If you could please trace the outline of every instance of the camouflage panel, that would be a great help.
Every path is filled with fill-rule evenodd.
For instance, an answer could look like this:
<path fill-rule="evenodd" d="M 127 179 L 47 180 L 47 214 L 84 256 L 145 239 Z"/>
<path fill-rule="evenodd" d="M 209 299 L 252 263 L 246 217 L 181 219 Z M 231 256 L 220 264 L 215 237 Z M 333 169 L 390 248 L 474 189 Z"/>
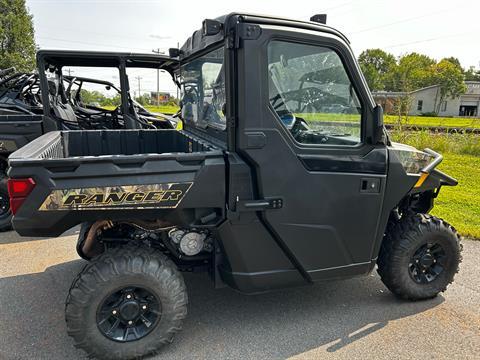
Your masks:
<path fill-rule="evenodd" d="M 40 211 L 71 210 L 87 210 L 92 209 L 97 210 L 106 209 L 145 209 L 168 208 L 176 208 L 192 185 L 191 181 L 186 183 L 149 184 L 145 185 L 134 185 L 107 187 L 98 187 L 74 189 L 61 189 L 52 191 L 39 208 Z"/>

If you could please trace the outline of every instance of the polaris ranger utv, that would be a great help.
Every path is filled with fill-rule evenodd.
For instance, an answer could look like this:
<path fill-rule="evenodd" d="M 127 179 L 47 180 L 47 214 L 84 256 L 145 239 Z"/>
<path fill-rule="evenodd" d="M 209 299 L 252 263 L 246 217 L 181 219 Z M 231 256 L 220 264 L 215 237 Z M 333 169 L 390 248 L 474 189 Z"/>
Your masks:
<path fill-rule="evenodd" d="M 157 351 L 162 345 L 171 342 L 187 313 L 187 294 L 181 271 L 204 271 L 209 273 L 215 287 L 229 286 L 243 293 L 258 293 L 271 290 L 369 274 L 376 264 L 383 283 L 397 296 L 411 300 L 429 299 L 444 291 L 458 269 L 461 248 L 459 234 L 444 221 L 428 214 L 442 186 L 456 186 L 456 180 L 435 169 L 443 157 L 428 149 L 423 151 L 389 141 L 382 122 L 382 109 L 375 104 L 344 35 L 322 23 L 298 21 L 245 14 L 233 14 L 206 21 L 180 49 L 170 49 L 170 59 L 157 59 L 175 78 L 182 91 L 181 117 L 184 130 L 118 130 L 50 132 L 10 156 L 9 185 L 15 228 L 23 236 L 57 236 L 73 226 L 82 224 L 76 251 L 89 262 L 73 282 L 66 303 L 66 323 L 76 345 L 93 357 L 125 359 Z"/>
<path fill-rule="evenodd" d="M 158 69 L 158 57 L 149 55 L 96 52 L 47 51 L 42 51 L 38 59 L 38 71 L 34 73 L 19 73 L 13 68 L 0 71 L 0 231 L 10 230 L 11 213 L 8 199 L 7 184 L 7 159 L 10 154 L 46 132 L 57 130 L 145 128 L 175 128 L 176 120 L 167 115 L 151 113 L 130 97 L 126 69 L 130 67 L 152 69 Z M 122 105 L 110 110 L 84 103 L 81 90 L 92 84 L 116 91 L 122 101 Z M 123 92 L 112 83 L 104 80 L 62 75 L 62 67 L 80 65 L 98 68 L 112 68 L 117 71 L 122 84 Z"/>

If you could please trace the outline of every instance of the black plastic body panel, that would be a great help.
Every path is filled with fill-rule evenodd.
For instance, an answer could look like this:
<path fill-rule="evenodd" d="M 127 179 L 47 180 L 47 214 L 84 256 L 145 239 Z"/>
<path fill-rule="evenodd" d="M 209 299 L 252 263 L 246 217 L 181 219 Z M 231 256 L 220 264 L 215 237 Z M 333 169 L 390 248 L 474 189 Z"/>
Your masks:
<path fill-rule="evenodd" d="M 14 217 L 13 224 L 16 231 L 25 236 L 57 236 L 72 227 L 82 222 L 103 219 L 119 220 L 134 219 L 163 219 L 182 224 L 186 221 L 192 221 L 213 211 L 223 215 L 225 203 L 225 166 L 222 152 L 211 147 L 206 143 L 190 137 L 184 133 L 171 130 L 132 130 L 126 131 L 50 132 L 11 155 L 9 162 L 11 167 L 8 174 L 13 178 L 33 178 L 37 185 Z M 38 210 L 52 191 L 62 189 L 102 188 L 120 186 L 137 186 L 170 183 L 194 183 L 175 209 L 104 209 L 44 211 Z M 111 153 L 123 153 L 126 155 L 111 155 Z"/>
<path fill-rule="evenodd" d="M 39 115 L 0 115 L 0 154 L 7 154 L 12 153 L 43 134 L 43 116 Z"/>

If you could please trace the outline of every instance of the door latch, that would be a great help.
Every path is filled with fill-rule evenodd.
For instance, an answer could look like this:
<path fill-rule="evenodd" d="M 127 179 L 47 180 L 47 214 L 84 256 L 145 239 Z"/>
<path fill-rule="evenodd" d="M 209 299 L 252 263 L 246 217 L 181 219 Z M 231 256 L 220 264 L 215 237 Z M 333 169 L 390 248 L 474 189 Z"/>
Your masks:
<path fill-rule="evenodd" d="M 365 193 L 380 193 L 380 191 L 381 183 L 379 178 L 362 178 L 361 181 L 360 192 Z"/>
<path fill-rule="evenodd" d="M 241 201 L 237 203 L 237 211 L 261 211 L 269 209 L 281 209 L 283 206 L 283 200 L 280 198 L 270 198 L 272 199 L 257 200 L 253 200 Z"/>

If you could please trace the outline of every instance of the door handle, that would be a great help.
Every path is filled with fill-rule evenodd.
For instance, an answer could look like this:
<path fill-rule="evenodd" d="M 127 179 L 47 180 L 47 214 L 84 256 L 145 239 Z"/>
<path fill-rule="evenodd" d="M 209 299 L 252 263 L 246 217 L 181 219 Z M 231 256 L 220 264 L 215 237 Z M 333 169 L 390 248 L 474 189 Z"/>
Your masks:
<path fill-rule="evenodd" d="M 361 181 L 360 188 L 360 192 L 363 193 L 380 193 L 380 191 L 381 183 L 379 178 L 362 178 Z"/>
<path fill-rule="evenodd" d="M 279 209 L 283 207 L 283 200 L 279 198 L 271 198 L 273 199 L 253 200 L 241 201 L 237 202 L 237 211 L 261 211 L 269 209 Z"/>

